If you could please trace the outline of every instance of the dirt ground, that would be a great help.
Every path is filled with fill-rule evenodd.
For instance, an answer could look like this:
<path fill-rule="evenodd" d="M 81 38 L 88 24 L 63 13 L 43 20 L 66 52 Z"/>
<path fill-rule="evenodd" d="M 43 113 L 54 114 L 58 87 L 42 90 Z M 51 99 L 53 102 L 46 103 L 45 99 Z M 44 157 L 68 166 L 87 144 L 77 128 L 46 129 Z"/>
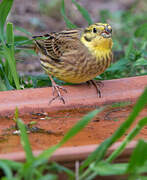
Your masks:
<path fill-rule="evenodd" d="M 15 0 L 13 6 L 11 13 L 9 16 L 8 20 L 14 23 L 14 26 L 17 26 L 25 28 L 26 30 L 30 32 L 34 35 L 38 35 L 46 33 L 53 31 L 57 31 L 62 30 L 66 28 L 65 23 L 60 13 L 61 1 L 62 0 L 53 0 L 55 1 L 47 0 Z M 100 21 L 99 14 L 100 10 L 108 9 L 112 12 L 114 12 L 120 10 L 124 10 L 130 8 L 135 1 L 136 0 L 123 0 L 125 1 L 117 0 L 94 0 L 90 1 L 86 0 L 77 0 L 80 4 L 86 8 L 90 14 L 94 22 L 98 22 Z M 26 74 L 34 74 L 39 73 L 39 74 L 43 72 L 40 66 L 39 59 L 38 57 L 30 55 L 25 52 L 26 53 L 20 53 L 22 54 L 15 58 L 18 59 L 17 66 L 18 71 L 23 75 Z M 82 17 L 76 8 L 71 2 L 71 0 L 65 0 L 66 8 L 66 12 L 71 21 L 77 25 L 77 26 L 82 27 L 87 26 L 87 23 Z M 16 30 L 15 33 L 16 35 L 23 34 Z"/>

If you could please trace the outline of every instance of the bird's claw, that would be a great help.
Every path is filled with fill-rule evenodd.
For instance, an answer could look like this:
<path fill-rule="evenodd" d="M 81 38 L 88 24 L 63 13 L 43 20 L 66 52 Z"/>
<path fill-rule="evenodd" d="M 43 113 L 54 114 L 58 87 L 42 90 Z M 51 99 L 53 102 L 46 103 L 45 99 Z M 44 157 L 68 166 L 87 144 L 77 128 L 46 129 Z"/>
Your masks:
<path fill-rule="evenodd" d="M 66 94 L 67 92 L 68 91 L 64 88 L 56 84 L 55 83 L 52 87 L 53 91 L 53 96 L 54 96 L 56 97 L 54 97 L 49 101 L 49 105 L 50 104 L 55 100 L 58 98 L 63 102 L 64 105 L 65 103 L 65 102 L 64 98 L 61 94 L 60 90 L 63 90 Z M 57 95 L 55 96 L 55 92 Z"/>
<path fill-rule="evenodd" d="M 101 88 L 105 85 L 100 81 L 91 80 L 86 82 L 88 82 L 88 84 L 90 84 L 94 85 L 97 91 L 98 97 L 101 98 L 101 92 L 99 88 Z"/>
<path fill-rule="evenodd" d="M 95 80 L 95 83 L 100 87 L 98 88 L 103 88 L 104 87 L 104 83 L 103 82 L 99 80 Z"/>
<path fill-rule="evenodd" d="M 67 90 L 61 86 L 60 86 L 56 84 L 52 86 L 53 91 L 53 95 L 54 97 L 56 91 L 58 95 L 58 91 L 61 96 L 60 89 L 66 93 L 67 93 Z"/>

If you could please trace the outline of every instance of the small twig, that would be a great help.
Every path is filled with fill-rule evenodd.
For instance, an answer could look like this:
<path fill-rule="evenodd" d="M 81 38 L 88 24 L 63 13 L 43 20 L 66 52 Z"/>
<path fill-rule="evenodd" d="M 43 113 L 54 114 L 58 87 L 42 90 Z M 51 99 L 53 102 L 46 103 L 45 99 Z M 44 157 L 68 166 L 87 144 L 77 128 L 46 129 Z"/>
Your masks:
<path fill-rule="evenodd" d="M 104 117 L 104 120 L 113 120 L 111 119 L 113 118 L 109 117 L 111 113 L 116 112 L 121 110 L 123 108 L 116 108 L 118 109 L 113 109 L 106 113 Z"/>
<path fill-rule="evenodd" d="M 78 180 L 79 180 L 79 161 L 76 161 L 75 164 L 75 175 L 76 175 L 75 179 Z"/>

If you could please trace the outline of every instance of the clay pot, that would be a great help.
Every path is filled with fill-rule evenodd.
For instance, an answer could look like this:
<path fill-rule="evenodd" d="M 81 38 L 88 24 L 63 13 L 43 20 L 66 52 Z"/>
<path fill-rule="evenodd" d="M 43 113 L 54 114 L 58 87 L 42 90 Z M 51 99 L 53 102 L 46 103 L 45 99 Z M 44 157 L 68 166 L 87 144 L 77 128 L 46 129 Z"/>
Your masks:
<path fill-rule="evenodd" d="M 102 97 L 98 98 L 95 88 L 86 84 L 67 86 L 65 86 L 68 92 L 63 94 L 66 102 L 64 105 L 60 100 L 56 100 L 49 105 L 49 101 L 52 97 L 52 90 L 50 87 L 44 88 L 30 89 L 0 92 L 0 158 L 10 159 L 17 161 L 25 161 L 25 156 L 23 150 L 20 144 L 20 137 L 13 134 L 15 130 L 10 130 L 13 124 L 14 126 L 13 115 L 17 106 L 19 110 L 19 117 L 23 120 L 25 124 L 35 121 L 37 127 L 42 129 L 43 131 L 29 134 L 30 143 L 31 143 L 34 154 L 37 155 L 43 150 L 59 142 L 67 131 L 86 114 L 93 109 L 98 108 L 104 105 L 108 105 L 106 109 L 91 120 L 87 127 L 85 128 L 62 147 L 55 152 L 51 159 L 71 167 L 76 160 L 84 160 L 98 145 L 100 143 L 113 134 L 113 133 L 128 116 L 132 109 L 134 104 L 143 91 L 147 83 L 147 76 L 141 76 L 139 77 L 135 77 L 103 81 L 104 87 L 101 89 Z M 127 148 L 117 161 L 127 161 L 136 143 L 134 140 Z M 135 138 L 147 138 L 146 127 L 144 127 L 140 134 Z M 147 116 L 147 108 L 146 106 L 137 119 Z M 110 148 L 108 154 L 112 152 L 119 145 L 119 141 Z M 120 107 L 113 107 L 112 104 L 121 102 L 126 103 Z M 135 126 L 135 124 L 131 127 Z"/>

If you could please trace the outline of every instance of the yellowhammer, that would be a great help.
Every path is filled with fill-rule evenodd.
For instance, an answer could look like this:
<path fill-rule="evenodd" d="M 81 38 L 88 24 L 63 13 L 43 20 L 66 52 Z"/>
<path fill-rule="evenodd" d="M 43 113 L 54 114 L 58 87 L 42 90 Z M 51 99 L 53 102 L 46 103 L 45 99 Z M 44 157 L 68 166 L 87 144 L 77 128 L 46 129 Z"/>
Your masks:
<path fill-rule="evenodd" d="M 97 89 L 99 96 L 101 96 L 98 85 L 95 81 L 91 80 L 105 71 L 105 69 L 110 65 L 112 58 L 112 45 L 113 43 L 111 37 L 112 33 L 112 29 L 110 25 L 101 23 L 96 23 L 84 29 L 80 29 L 64 30 L 60 32 L 54 32 L 40 36 L 34 36 L 33 38 L 35 41 L 35 45 L 34 49 L 40 58 L 41 65 L 50 78 L 52 83 L 53 91 L 54 98 L 50 102 L 58 98 L 59 98 L 65 103 L 63 96 L 61 94 L 60 89 L 66 90 L 60 86 L 56 84 L 52 78 L 54 76 L 63 81 L 73 83 L 80 83 L 90 81 L 94 84 Z M 40 39 L 43 37 L 45 39 Z M 39 40 L 38 37 L 41 37 Z M 55 95 L 56 92 L 56 97 Z"/>

